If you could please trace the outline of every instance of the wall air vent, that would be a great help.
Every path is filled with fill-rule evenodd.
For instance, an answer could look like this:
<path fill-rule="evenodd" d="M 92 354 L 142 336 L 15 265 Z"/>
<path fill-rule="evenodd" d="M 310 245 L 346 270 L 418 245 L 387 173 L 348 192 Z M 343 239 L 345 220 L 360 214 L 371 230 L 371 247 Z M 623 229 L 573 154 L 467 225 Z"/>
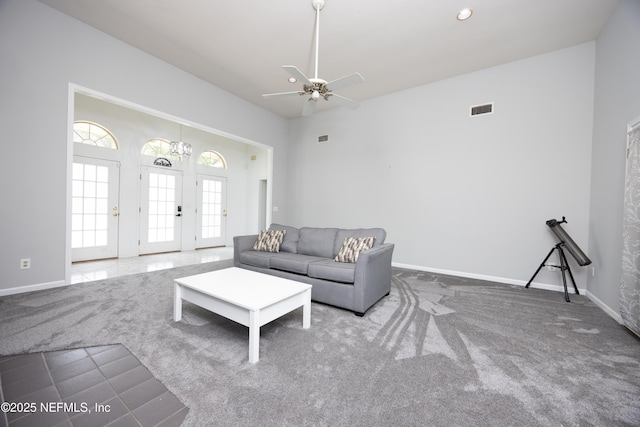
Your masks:
<path fill-rule="evenodd" d="M 329 137 L 327 136 L 329 135 L 322 135 L 318 137 L 318 143 L 324 143 L 328 142 Z"/>
<path fill-rule="evenodd" d="M 470 116 L 474 116 L 488 114 L 492 114 L 493 112 L 493 108 L 494 104 L 492 103 L 482 105 L 472 106 L 470 112 Z"/>

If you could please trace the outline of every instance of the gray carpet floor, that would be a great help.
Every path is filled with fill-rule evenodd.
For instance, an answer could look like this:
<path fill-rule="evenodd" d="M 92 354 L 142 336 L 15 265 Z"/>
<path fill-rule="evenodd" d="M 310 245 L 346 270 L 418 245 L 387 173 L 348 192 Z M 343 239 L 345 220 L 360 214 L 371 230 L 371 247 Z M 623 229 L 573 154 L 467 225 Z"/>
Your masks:
<path fill-rule="evenodd" d="M 338 308 L 312 303 L 311 329 L 303 329 L 301 308 L 261 328 L 260 362 L 248 364 L 248 329 L 186 302 L 183 307 L 183 321 L 172 322 L 173 279 L 231 265 L 230 260 L 149 273 L 0 298 L 0 356 L 121 343 L 189 409 L 184 426 L 276 425 L 281 426 L 383 426 L 391 425 L 474 426 L 640 426 L 640 340 L 583 296 L 572 295 L 568 304 L 560 293 L 394 268 L 391 294 L 360 318 Z"/>

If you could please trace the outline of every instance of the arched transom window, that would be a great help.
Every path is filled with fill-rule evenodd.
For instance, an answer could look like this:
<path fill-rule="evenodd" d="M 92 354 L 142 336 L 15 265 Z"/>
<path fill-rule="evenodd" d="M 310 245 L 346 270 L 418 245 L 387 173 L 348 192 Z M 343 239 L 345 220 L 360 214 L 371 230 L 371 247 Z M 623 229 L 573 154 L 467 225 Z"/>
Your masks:
<path fill-rule="evenodd" d="M 210 150 L 202 153 L 200 155 L 197 162 L 199 164 L 212 167 L 217 168 L 227 169 L 227 165 L 226 161 L 222 155 L 215 151 Z"/>
<path fill-rule="evenodd" d="M 142 148 L 141 154 L 155 157 L 159 157 L 170 158 L 172 159 L 176 157 L 171 152 L 171 146 L 169 141 L 165 139 L 159 138 L 154 138 L 146 142 Z"/>
<path fill-rule="evenodd" d="M 115 137 L 111 132 L 101 125 L 87 121 L 75 121 L 73 127 L 73 141 L 79 143 L 118 150 L 119 146 Z"/>

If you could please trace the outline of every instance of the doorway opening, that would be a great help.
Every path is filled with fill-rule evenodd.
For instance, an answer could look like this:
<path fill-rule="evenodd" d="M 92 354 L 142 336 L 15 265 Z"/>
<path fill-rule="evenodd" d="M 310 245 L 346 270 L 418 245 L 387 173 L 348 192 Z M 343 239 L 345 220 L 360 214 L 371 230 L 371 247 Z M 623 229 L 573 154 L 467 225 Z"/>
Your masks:
<path fill-rule="evenodd" d="M 233 245 L 227 230 L 233 230 L 234 234 L 252 233 L 259 216 L 268 216 L 269 210 L 258 212 L 250 201 L 259 196 L 251 178 L 260 175 L 270 177 L 272 169 L 272 147 L 136 104 L 70 83 L 69 89 L 68 154 L 67 166 L 68 188 L 67 203 L 66 283 L 70 280 L 72 262 L 81 259 L 98 259 L 92 255 L 77 259 L 72 248 L 72 235 L 78 240 L 79 233 L 71 234 L 79 225 L 72 220 L 74 201 L 78 207 L 78 200 L 72 200 L 73 168 L 78 158 L 86 157 L 119 165 L 117 179 L 109 181 L 109 187 L 118 188 L 117 203 L 107 200 L 108 213 L 100 212 L 100 222 L 106 215 L 114 218 L 117 226 L 107 231 L 115 230 L 114 249 L 108 257 L 127 258 L 149 253 L 173 251 L 189 251 L 204 247 Z M 90 120 L 95 114 L 105 122 L 118 138 L 119 150 L 73 143 L 73 124 L 75 120 Z M 184 139 L 193 146 L 193 156 L 170 160 L 171 168 L 153 167 L 154 158 L 142 155 L 141 150 L 144 143 L 153 137 L 165 137 L 169 141 Z M 212 166 L 197 163 L 198 154 L 213 150 L 222 153 L 229 168 L 220 171 L 220 188 L 210 189 L 204 197 L 196 183 Z M 246 167 L 246 157 L 249 150 L 257 153 L 264 162 L 251 162 L 249 172 Z M 211 198 L 220 197 L 223 203 L 210 203 Z M 104 233 L 102 229 L 96 234 L 101 240 Z M 208 197 L 207 208 L 203 207 L 203 199 Z M 150 185 L 153 179 L 159 180 L 157 186 Z M 267 193 L 266 200 L 271 200 L 271 195 Z M 228 194 L 227 188 L 234 190 Z M 85 214 L 77 211 L 76 215 Z"/>

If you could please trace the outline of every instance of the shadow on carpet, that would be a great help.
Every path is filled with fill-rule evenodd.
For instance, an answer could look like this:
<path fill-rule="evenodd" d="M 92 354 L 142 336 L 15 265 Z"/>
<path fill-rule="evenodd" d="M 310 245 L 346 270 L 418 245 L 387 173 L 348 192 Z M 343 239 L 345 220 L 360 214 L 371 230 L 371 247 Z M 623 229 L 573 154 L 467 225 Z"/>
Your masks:
<path fill-rule="evenodd" d="M 0 298 L 1 352 L 7 354 L 90 346 L 121 342 L 189 409 L 184 426 L 218 425 L 339 426 L 434 425 L 517 426 L 563 425 L 568 426 L 595 425 L 636 426 L 640 424 L 640 342 L 583 295 L 572 295 L 571 303 L 565 303 L 561 293 L 394 268 L 391 293 L 360 318 L 338 308 L 312 303 L 310 330 L 301 328 L 301 308 L 260 328 L 260 361 L 254 365 L 248 363 L 248 329 L 194 305 L 183 302 L 183 321 L 172 322 L 173 279 L 214 269 L 230 267 L 232 263 L 225 261 L 188 269 L 182 268 Z"/>

